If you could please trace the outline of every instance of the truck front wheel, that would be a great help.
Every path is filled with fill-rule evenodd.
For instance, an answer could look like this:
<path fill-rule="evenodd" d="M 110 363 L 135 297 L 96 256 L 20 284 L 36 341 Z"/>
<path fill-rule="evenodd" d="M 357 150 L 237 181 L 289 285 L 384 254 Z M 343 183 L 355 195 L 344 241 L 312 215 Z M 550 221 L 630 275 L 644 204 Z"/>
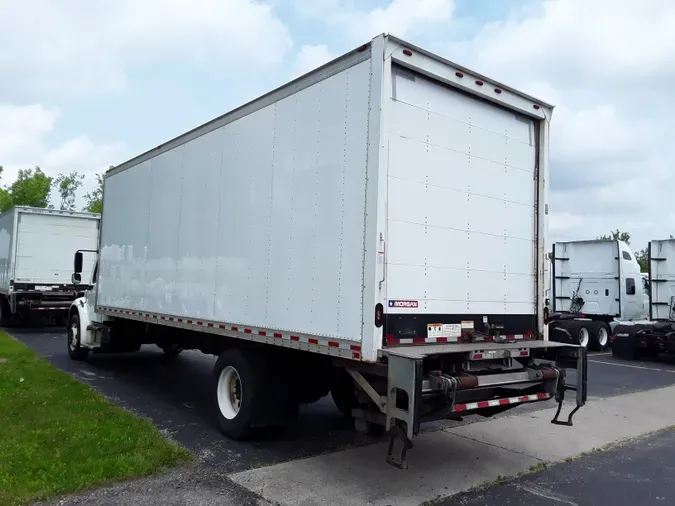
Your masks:
<path fill-rule="evenodd" d="M 223 432 L 229 437 L 236 440 L 244 439 L 250 435 L 253 423 L 259 404 L 264 398 L 263 385 L 261 379 L 261 371 L 256 369 L 252 355 L 237 349 L 230 349 L 223 352 L 217 361 L 214 368 L 214 374 L 216 381 L 216 401 L 218 422 Z"/>
<path fill-rule="evenodd" d="M 67 336 L 68 354 L 71 359 L 80 361 L 88 359 L 89 349 L 82 347 L 81 343 L 80 320 L 77 312 L 70 317 L 69 324 L 67 328 Z"/>

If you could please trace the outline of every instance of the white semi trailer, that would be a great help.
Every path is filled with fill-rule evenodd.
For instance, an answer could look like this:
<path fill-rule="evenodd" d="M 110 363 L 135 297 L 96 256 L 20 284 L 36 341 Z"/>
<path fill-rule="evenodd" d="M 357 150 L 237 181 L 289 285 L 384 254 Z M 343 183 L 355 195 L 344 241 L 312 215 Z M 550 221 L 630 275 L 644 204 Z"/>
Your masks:
<path fill-rule="evenodd" d="M 649 312 L 647 321 L 625 322 L 620 322 L 615 328 L 611 339 L 613 355 L 619 358 L 629 360 L 655 356 L 661 353 L 675 353 L 675 239 L 653 240 L 649 242 L 648 301 Z"/>
<path fill-rule="evenodd" d="M 646 281 L 642 274 L 634 253 L 627 243 L 616 240 L 589 240 L 554 243 L 551 258 L 550 300 L 551 304 L 549 336 L 551 340 L 567 340 L 594 350 L 604 349 L 609 343 L 612 325 L 621 321 L 645 320 L 648 316 L 648 301 Z"/>
<path fill-rule="evenodd" d="M 85 359 L 90 352 L 131 351 L 152 342 L 171 355 L 188 348 L 219 356 L 215 368 L 214 395 L 220 427 L 232 438 L 247 437 L 252 427 L 280 422 L 296 414 L 299 403 L 313 402 L 330 393 L 343 414 L 357 417 L 359 428 L 376 423 L 391 432 L 388 463 L 404 467 L 405 453 L 423 421 L 480 413 L 488 417 L 523 403 L 564 399 L 566 367 L 576 370 L 576 407 L 565 423 L 586 400 L 586 353 L 582 347 L 544 341 L 543 301 L 547 202 L 549 105 L 392 36 L 383 35 L 260 98 L 107 171 L 104 184 L 104 204 L 98 264 L 85 296 L 72 305 L 67 346 L 72 359 Z M 82 254 L 76 253 L 74 280 L 79 280 Z"/>
<path fill-rule="evenodd" d="M 0 325 L 11 325 L 32 314 L 40 314 L 60 318 L 66 318 L 73 300 L 82 295 L 82 288 L 71 283 L 73 251 L 77 249 L 97 249 L 100 216 L 98 214 L 18 206 L 0 215 Z M 84 266 L 84 274 L 90 276 L 96 257 L 90 254 Z"/>

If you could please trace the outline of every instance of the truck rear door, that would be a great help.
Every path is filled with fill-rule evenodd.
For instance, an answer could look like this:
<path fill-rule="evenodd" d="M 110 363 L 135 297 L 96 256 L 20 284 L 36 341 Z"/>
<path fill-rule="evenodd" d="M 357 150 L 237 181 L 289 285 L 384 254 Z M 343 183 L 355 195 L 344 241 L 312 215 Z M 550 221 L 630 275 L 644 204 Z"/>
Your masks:
<path fill-rule="evenodd" d="M 91 218 L 73 217 L 56 214 L 33 212 L 20 212 L 18 219 L 16 262 L 14 276 L 15 284 L 28 284 L 37 285 L 34 289 L 41 290 L 40 286 L 70 284 L 73 267 L 73 255 L 79 249 L 96 250 L 98 240 L 98 220 Z M 82 275 L 82 280 L 89 280 L 95 255 L 89 253 L 85 260 L 85 269 Z"/>
<path fill-rule="evenodd" d="M 675 240 L 661 240 L 659 241 L 651 241 L 649 247 L 649 289 L 650 319 L 655 320 L 672 320 L 675 316 Z"/>
<path fill-rule="evenodd" d="M 522 114 L 427 77 L 410 69 L 393 65 L 385 133 L 388 152 L 388 189 L 386 275 L 387 304 L 386 329 L 388 343 L 451 341 L 459 336 L 461 327 L 487 330 L 488 325 L 509 336 L 526 337 L 537 328 L 537 222 L 536 211 L 537 193 L 538 121 Z"/>

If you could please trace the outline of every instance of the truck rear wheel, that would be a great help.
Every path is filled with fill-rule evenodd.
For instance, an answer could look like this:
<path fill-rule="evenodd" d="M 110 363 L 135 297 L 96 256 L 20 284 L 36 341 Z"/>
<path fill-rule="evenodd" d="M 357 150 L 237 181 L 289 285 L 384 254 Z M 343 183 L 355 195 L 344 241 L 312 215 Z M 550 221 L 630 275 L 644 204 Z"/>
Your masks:
<path fill-rule="evenodd" d="M 596 351 L 601 351 L 608 347 L 610 331 L 609 326 L 605 322 L 597 321 L 589 325 L 590 337 L 589 349 Z"/>
<path fill-rule="evenodd" d="M 352 410 L 357 408 L 359 404 L 355 389 L 355 383 L 351 376 L 344 369 L 336 369 L 333 378 L 331 388 L 331 396 L 337 408 L 346 418 L 353 418 Z"/>
<path fill-rule="evenodd" d="M 68 355 L 73 360 L 82 361 L 87 359 L 90 350 L 81 346 L 81 342 L 80 321 L 78 313 L 76 311 L 70 318 L 67 330 L 67 335 Z"/>
<path fill-rule="evenodd" d="M 11 327 L 14 322 L 14 318 L 11 314 L 10 306 L 8 301 L 6 297 L 2 296 L 0 299 L 0 326 L 5 327 Z"/>
<path fill-rule="evenodd" d="M 229 437 L 236 440 L 245 439 L 250 435 L 257 411 L 261 409 L 259 404 L 264 402 L 264 396 L 262 377 L 262 368 L 256 367 L 258 361 L 250 354 L 237 349 L 230 349 L 223 352 L 215 364 L 214 371 L 216 382 L 216 401 L 218 422 L 223 432 Z"/>

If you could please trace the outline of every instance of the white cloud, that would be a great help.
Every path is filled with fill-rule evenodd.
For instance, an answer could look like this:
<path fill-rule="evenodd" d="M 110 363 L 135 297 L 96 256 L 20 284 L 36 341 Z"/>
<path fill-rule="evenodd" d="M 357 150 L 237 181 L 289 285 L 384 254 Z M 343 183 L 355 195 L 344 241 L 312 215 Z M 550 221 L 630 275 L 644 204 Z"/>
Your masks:
<path fill-rule="evenodd" d="M 0 73 L 13 76 L 11 80 L 4 80 L 0 85 L 20 89 L 27 84 L 34 89 L 75 93 L 115 89 L 125 85 L 128 69 L 144 65 L 182 61 L 196 62 L 216 68 L 229 64 L 258 66 L 281 63 L 292 45 L 288 29 L 276 16 L 270 4 L 253 0 L 174 0 L 170 1 L 148 0 L 141 2 L 133 0 L 93 1 L 66 0 L 55 2 L 48 0 L 0 1 Z"/>
<path fill-rule="evenodd" d="M 368 40 L 381 33 L 386 32 L 403 36 L 423 26 L 434 23 L 442 23 L 451 20 L 454 7 L 454 0 L 392 0 L 383 6 L 367 10 L 357 7 L 355 3 L 344 0 L 332 0 L 324 2 L 317 2 L 309 0 L 294 0 L 294 4 L 296 8 L 302 15 L 319 20 L 338 27 L 351 41 L 362 40 Z"/>
<path fill-rule="evenodd" d="M 326 45 L 306 45 L 301 48 L 296 57 L 294 68 L 293 76 L 297 77 L 306 73 L 328 62 L 334 58 Z"/>
<path fill-rule="evenodd" d="M 49 142 L 49 135 L 56 129 L 61 112 L 58 108 L 47 108 L 39 104 L 21 106 L 0 104 L 0 163 L 4 168 L 1 184 L 9 184 L 15 179 L 19 169 L 31 168 L 38 164 L 47 175 L 56 176 L 61 172 L 68 173 L 74 170 L 86 175 L 85 180 L 80 192 L 81 196 L 91 190 L 95 184 L 94 174 L 104 171 L 112 161 L 123 159 L 127 152 L 123 143 L 96 144 L 85 134 L 79 136 L 52 147 Z"/>

